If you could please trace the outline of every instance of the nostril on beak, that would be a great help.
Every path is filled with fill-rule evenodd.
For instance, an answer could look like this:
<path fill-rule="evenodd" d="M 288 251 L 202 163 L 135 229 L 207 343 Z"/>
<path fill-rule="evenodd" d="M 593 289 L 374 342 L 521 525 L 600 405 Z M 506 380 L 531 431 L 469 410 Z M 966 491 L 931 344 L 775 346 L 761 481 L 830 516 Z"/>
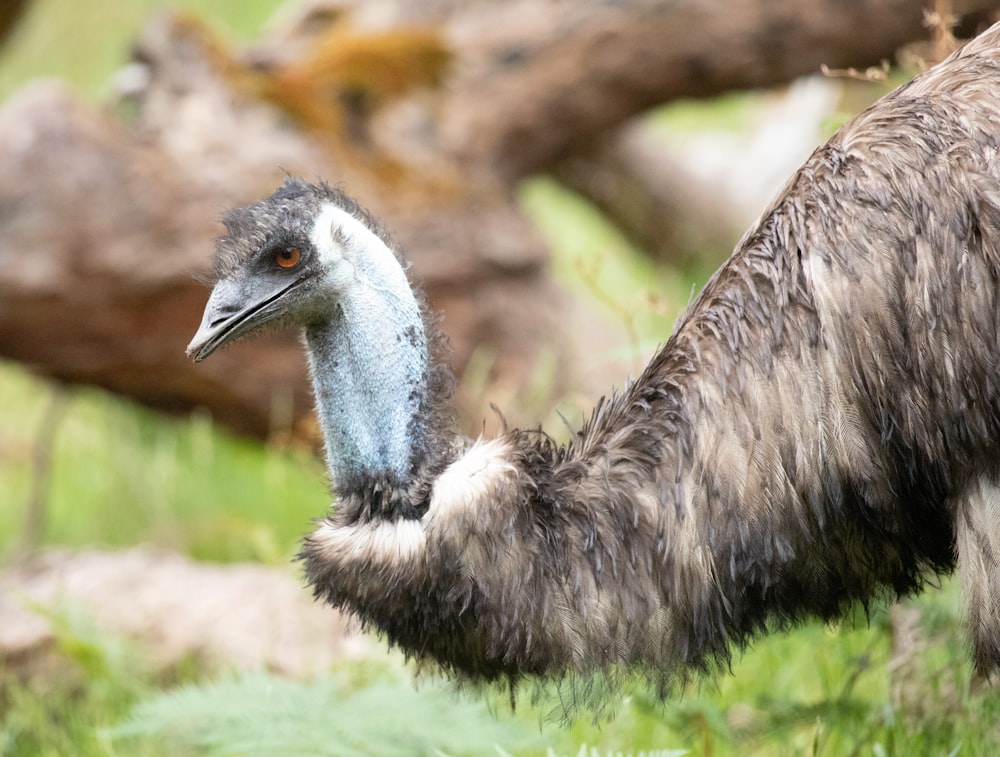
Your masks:
<path fill-rule="evenodd" d="M 220 325 L 231 318 L 234 315 L 239 312 L 239 307 L 235 305 L 225 305 L 215 310 L 215 311 L 209 325 L 213 328 Z"/>

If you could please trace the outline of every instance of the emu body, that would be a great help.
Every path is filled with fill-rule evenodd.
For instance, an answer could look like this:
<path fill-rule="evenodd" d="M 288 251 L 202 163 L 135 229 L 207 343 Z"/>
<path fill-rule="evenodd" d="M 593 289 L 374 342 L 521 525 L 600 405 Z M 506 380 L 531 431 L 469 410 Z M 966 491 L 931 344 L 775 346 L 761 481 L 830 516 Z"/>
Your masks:
<path fill-rule="evenodd" d="M 386 238 L 368 216 L 339 192 L 290 179 L 269 198 L 228 215 L 216 259 L 217 284 L 189 353 L 196 359 L 265 324 L 295 324 L 304 328 L 337 502 L 302 548 L 307 574 L 318 596 L 352 613 L 411 654 L 473 679 L 599 672 L 632 665 L 663 676 L 724 661 L 755 634 L 809 617 L 835 618 L 855 602 L 915 592 L 929 576 L 960 568 L 976 665 L 986 673 L 1000 666 L 1000 29 L 994 27 L 940 65 L 887 96 L 838 132 L 795 175 L 686 312 L 670 338 L 638 379 L 600 404 L 570 444 L 560 447 L 539 431 L 512 430 L 495 439 L 468 442 L 456 433 L 437 332 Z"/>

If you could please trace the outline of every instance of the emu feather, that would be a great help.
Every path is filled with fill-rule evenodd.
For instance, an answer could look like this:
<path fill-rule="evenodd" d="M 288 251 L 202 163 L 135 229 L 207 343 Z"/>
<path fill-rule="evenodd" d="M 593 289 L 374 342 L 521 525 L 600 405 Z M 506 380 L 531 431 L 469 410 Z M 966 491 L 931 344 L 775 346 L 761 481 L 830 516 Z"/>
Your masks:
<path fill-rule="evenodd" d="M 959 567 L 967 599 L 974 659 L 984 673 L 1000 666 L 1000 247 L 1000 27 L 994 27 L 943 63 L 887 96 L 838 132 L 789 182 L 685 314 L 670 339 L 637 380 L 600 404 L 569 445 L 560 447 L 540 432 L 512 430 L 493 440 L 465 441 L 456 432 L 439 335 L 385 235 L 353 202 L 335 190 L 290 179 L 268 199 L 228 214 L 216 261 L 217 283 L 189 352 L 196 359 L 268 323 L 304 328 L 337 501 L 301 551 L 316 595 L 354 614 L 411 654 L 472 680 L 602 673 L 631 666 L 663 677 L 725 661 L 757 633 L 811 616 L 834 619 L 855 602 L 916 591 L 928 577 Z"/>

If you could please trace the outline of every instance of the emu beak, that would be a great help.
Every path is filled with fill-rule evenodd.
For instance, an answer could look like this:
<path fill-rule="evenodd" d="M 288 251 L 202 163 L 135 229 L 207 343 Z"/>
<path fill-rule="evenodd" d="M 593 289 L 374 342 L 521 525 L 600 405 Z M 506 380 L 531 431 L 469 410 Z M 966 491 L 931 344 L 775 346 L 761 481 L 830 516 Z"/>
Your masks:
<path fill-rule="evenodd" d="M 251 280 L 242 282 L 229 279 L 221 279 L 216 283 L 206 305 L 201 324 L 186 350 L 186 354 L 196 362 L 202 361 L 223 345 L 249 333 L 278 315 L 278 309 L 274 305 L 285 293 L 300 281 L 293 280 L 276 289 L 265 282 Z"/>

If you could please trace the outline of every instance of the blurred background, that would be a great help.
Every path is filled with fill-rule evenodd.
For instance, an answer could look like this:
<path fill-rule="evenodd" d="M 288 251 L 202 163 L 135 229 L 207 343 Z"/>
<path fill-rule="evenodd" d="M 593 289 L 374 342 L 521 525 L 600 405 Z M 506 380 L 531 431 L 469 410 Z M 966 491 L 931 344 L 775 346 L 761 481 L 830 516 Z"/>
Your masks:
<path fill-rule="evenodd" d="M 996 19 L 1000 3 L 971 0 L 728 0 L 466 0 L 218 1 L 7 0 L 0 8 L 0 754 L 568 754 L 992 754 L 1000 745 L 1000 694 L 973 676 L 963 644 L 959 594 L 949 581 L 915 600 L 762 640 L 721 675 L 694 681 L 665 703 L 637 682 L 600 717 L 559 723 L 559 687 L 520 691 L 513 711 L 506 692 L 459 692 L 428 674 L 417 683 L 399 656 L 310 599 L 293 561 L 300 540 L 330 503 L 297 335 L 275 334 L 231 348 L 196 366 L 183 355 L 209 293 L 203 283 L 224 209 L 268 194 L 288 173 L 341 185 L 393 232 L 451 339 L 462 424 L 473 435 L 497 429 L 493 402 L 511 425 L 539 425 L 564 439 L 601 396 L 640 371 L 691 298 L 810 152 L 857 112 Z"/>

